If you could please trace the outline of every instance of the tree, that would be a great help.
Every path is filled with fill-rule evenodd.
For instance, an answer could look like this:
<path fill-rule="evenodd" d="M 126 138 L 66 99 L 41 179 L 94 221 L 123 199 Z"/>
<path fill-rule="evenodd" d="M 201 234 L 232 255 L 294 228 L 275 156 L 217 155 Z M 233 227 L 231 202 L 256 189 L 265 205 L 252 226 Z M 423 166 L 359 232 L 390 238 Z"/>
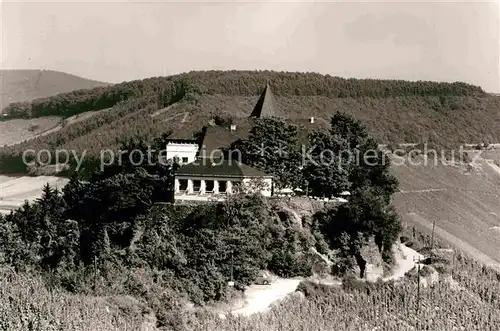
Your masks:
<path fill-rule="evenodd" d="M 381 196 L 385 199 L 386 203 L 390 203 L 391 196 L 397 191 L 399 183 L 395 177 L 390 172 L 390 159 L 388 155 L 378 148 L 378 144 L 371 138 L 367 138 L 357 146 L 357 153 L 359 156 L 355 167 L 352 167 L 349 176 L 349 180 L 352 190 L 361 189 L 371 187 L 376 188 Z"/>
<path fill-rule="evenodd" d="M 377 143 L 368 134 L 366 128 L 360 122 L 345 114 L 338 112 L 331 118 L 331 126 L 328 133 L 316 132 L 309 135 L 309 147 L 304 168 L 304 178 L 309 182 L 309 189 L 313 195 L 330 197 L 346 190 L 353 190 L 371 187 L 377 187 L 386 200 L 390 202 L 390 196 L 396 191 L 398 183 L 395 177 L 389 173 L 390 163 L 389 156 L 379 149 Z"/>
<path fill-rule="evenodd" d="M 348 180 L 349 174 L 349 168 L 351 165 L 341 158 L 341 154 L 343 145 L 340 139 L 336 140 L 331 136 L 322 132 L 313 132 L 309 137 L 309 145 L 307 150 L 303 167 L 303 175 L 308 184 L 308 191 L 310 195 L 315 196 L 330 197 L 335 196 L 342 192 L 350 188 L 350 184 Z"/>
<path fill-rule="evenodd" d="M 274 176 L 274 183 L 277 188 L 294 188 L 301 184 L 302 178 L 300 170 L 300 152 L 298 144 L 298 132 L 297 127 L 277 118 L 265 118 L 257 120 L 250 133 L 249 139 L 239 140 L 232 144 L 230 150 L 234 152 L 237 150 L 241 152 L 241 162 L 248 165 L 259 169 Z"/>
<path fill-rule="evenodd" d="M 36 243 L 38 246 L 39 254 L 42 266 L 46 268 L 54 267 L 58 264 L 62 257 L 59 241 L 60 236 L 65 226 L 64 219 L 66 207 L 65 201 L 62 196 L 59 190 L 51 188 L 48 182 L 43 188 L 42 196 L 36 201 L 37 205 L 40 209 L 40 213 L 38 219 L 37 238 Z"/>
<path fill-rule="evenodd" d="M 387 155 L 378 149 L 377 143 L 369 137 L 365 127 L 359 122 L 344 114 L 338 113 L 332 117 L 329 133 L 313 133 L 309 138 L 311 149 L 311 161 L 304 169 L 304 176 L 309 183 L 309 189 L 313 195 L 335 195 L 344 190 L 352 191 L 348 202 L 335 209 L 329 210 L 315 214 L 315 222 L 318 230 L 324 235 L 332 249 L 340 250 L 342 256 L 346 258 L 354 257 L 363 277 L 366 263 L 361 255 L 361 248 L 367 244 L 370 238 L 374 238 L 384 259 L 389 262 L 392 256 L 391 249 L 401 230 L 400 220 L 390 203 L 391 195 L 397 190 L 398 182 L 389 172 L 390 162 Z"/>
<path fill-rule="evenodd" d="M 154 201 L 155 190 L 161 189 L 161 185 L 155 185 L 157 181 L 163 182 L 163 178 L 149 174 L 144 170 L 139 168 L 133 173 L 119 173 L 114 176 L 83 185 L 78 180 L 67 184 L 72 186 L 67 188 L 66 193 L 71 195 L 64 198 L 71 202 L 71 208 L 67 214 L 68 218 L 75 220 L 79 223 L 82 235 L 82 245 L 81 252 L 85 261 L 90 262 L 92 257 L 101 253 L 103 245 L 101 241 L 107 234 L 112 245 L 122 248 L 127 246 L 131 239 L 136 217 L 141 214 L 145 214 Z"/>
<path fill-rule="evenodd" d="M 361 255 L 361 248 L 367 244 L 370 238 L 374 238 L 375 241 L 383 258 L 387 262 L 392 262 L 392 258 L 391 249 L 401 230 L 401 223 L 399 218 L 393 207 L 387 204 L 384 197 L 375 188 L 367 189 L 356 189 L 352 194 L 348 203 L 342 205 L 337 208 L 319 212 L 314 215 L 314 227 L 318 229 L 323 234 L 331 249 L 339 250 L 344 257 L 354 257 L 361 270 L 361 278 L 364 274 L 364 270 L 366 263 Z"/>
<path fill-rule="evenodd" d="M 74 171 L 71 175 L 68 183 L 64 186 L 62 190 L 63 194 L 63 199 L 65 200 L 67 207 L 67 213 L 66 215 L 68 218 L 72 218 L 71 211 L 80 203 L 78 200 L 82 195 L 85 190 L 88 183 L 82 181 L 78 172 Z"/>

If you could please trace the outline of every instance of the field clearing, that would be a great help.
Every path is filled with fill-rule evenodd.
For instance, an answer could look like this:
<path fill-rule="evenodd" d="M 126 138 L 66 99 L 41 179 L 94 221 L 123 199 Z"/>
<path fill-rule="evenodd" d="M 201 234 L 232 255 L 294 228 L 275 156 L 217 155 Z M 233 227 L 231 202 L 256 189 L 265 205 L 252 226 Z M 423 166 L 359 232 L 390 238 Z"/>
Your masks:
<path fill-rule="evenodd" d="M 50 116 L 48 117 L 30 119 L 15 119 L 3 121 L 0 121 L 0 146 L 15 144 L 28 139 L 50 132 L 61 124 L 62 118 L 55 116 Z"/>
<path fill-rule="evenodd" d="M 18 208 L 23 204 L 25 200 L 32 201 L 40 197 L 42 193 L 43 186 L 48 183 L 53 187 L 60 189 L 66 185 L 69 180 L 65 178 L 50 176 L 29 177 L 29 176 L 18 177 L 0 176 L 0 213 L 9 213 L 11 209 Z"/>
<path fill-rule="evenodd" d="M 393 202 L 404 221 L 422 228 L 428 232 L 432 229 L 432 223 L 436 221 L 436 236 L 466 252 L 479 261 L 500 270 L 500 235 L 497 229 L 500 225 L 500 174 L 485 160 L 481 160 L 472 170 L 455 166 L 396 166 L 392 170 L 400 182 L 402 192 L 396 194 Z"/>
<path fill-rule="evenodd" d="M 16 119 L 4 121 L 0 121 L 0 146 L 9 145 L 13 145 L 27 140 L 57 132 L 67 125 L 69 125 L 83 121 L 103 112 L 110 110 L 112 108 L 108 108 L 97 111 L 91 111 L 76 115 L 63 119 L 62 117 L 54 116 L 43 117 L 31 119 Z"/>

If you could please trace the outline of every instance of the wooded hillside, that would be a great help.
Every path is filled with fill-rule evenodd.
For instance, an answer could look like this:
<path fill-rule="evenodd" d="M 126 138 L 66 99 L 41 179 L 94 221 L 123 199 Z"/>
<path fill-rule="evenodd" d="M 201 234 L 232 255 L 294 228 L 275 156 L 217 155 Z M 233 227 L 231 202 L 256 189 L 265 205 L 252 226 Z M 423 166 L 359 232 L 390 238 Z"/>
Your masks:
<path fill-rule="evenodd" d="M 429 142 L 434 145 L 450 148 L 466 142 L 500 142 L 500 98 L 487 94 L 479 87 L 461 83 L 412 82 L 396 80 L 348 79 L 312 73 L 298 73 L 263 71 L 197 71 L 173 76 L 152 78 L 86 90 L 80 90 L 32 101 L 12 104 L 5 109 L 8 118 L 33 118 L 52 115 L 66 117 L 93 110 L 110 109 L 77 123 L 66 126 L 61 130 L 17 145 L 6 147 L 0 150 L 2 170 L 8 168 L 7 163 L 17 160 L 22 152 L 28 148 L 37 150 L 63 148 L 78 151 L 87 150 L 88 155 L 97 155 L 101 149 L 117 149 L 120 141 L 135 137 L 139 137 L 147 141 L 169 130 L 176 130 L 184 118 L 183 130 L 196 133 L 215 115 L 237 118 L 249 116 L 265 84 L 269 82 L 277 100 L 279 115 L 296 124 L 303 124 L 305 119 L 314 116 L 318 125 L 326 124 L 335 112 L 342 111 L 362 121 L 372 136 L 380 143 Z"/>

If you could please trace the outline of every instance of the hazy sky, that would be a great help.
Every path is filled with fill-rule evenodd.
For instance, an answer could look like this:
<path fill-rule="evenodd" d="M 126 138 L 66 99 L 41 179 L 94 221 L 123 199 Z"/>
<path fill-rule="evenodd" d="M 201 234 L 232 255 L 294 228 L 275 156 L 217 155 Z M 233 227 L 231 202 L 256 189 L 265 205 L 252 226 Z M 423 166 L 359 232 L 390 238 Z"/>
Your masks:
<path fill-rule="evenodd" d="M 294 2 L 274 1 L 221 1 L 217 2 L 203 1 L 153 1 L 145 2 L 119 1 L 88 1 L 82 2 L 58 1 L 46 2 L 3 1 L 1 16 L 1 68 L 36 68 L 59 70 L 98 80 L 113 82 L 177 73 L 192 70 L 219 69 L 265 69 L 295 71 L 311 71 L 346 77 L 394 78 L 418 80 L 464 81 L 481 86 L 488 92 L 500 92 L 500 30 L 499 23 L 500 7 L 498 1 L 486 3 L 460 2 L 428 3 L 424 2 L 410 3 L 402 1 L 378 2 L 299 1 Z"/>

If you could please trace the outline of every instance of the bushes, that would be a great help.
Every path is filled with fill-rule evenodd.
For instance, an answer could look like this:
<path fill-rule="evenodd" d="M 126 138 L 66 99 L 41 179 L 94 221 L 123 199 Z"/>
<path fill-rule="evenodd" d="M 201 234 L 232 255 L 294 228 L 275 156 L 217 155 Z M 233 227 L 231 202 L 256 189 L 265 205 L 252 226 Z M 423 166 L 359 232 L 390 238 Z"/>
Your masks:
<path fill-rule="evenodd" d="M 176 277 L 194 285 L 182 290 L 190 293 L 192 299 L 201 300 L 217 300 L 225 297 L 227 284 L 233 274 L 233 281 L 247 285 L 254 281 L 262 269 L 267 269 L 281 276 L 287 277 L 300 275 L 305 276 L 311 275 L 312 257 L 304 253 L 315 243 L 296 228 L 291 227 L 289 219 L 282 221 L 274 207 L 270 206 L 261 196 L 237 196 L 225 202 L 196 207 L 190 206 L 165 205 L 155 207 L 144 221 L 144 231 L 137 250 L 139 255 L 148 265 L 160 268 L 168 268 L 173 271 Z"/>
<path fill-rule="evenodd" d="M 73 330 L 77 331 L 90 330 L 139 330 L 143 318 L 139 312 L 131 310 L 125 315 L 121 310 L 117 302 L 108 302 L 103 298 L 70 294 L 57 288 L 49 289 L 39 275 L 7 273 L 3 272 L 0 276 L 0 330 Z"/>
<path fill-rule="evenodd" d="M 294 253 L 288 249 L 284 249 L 275 251 L 273 255 L 269 264 L 269 269 L 273 272 L 282 277 L 310 276 L 312 273 L 313 264 L 312 266 L 312 258 L 303 253 Z"/>
<path fill-rule="evenodd" d="M 47 283 L 53 288 L 63 288 L 72 292 L 85 292 L 124 294 L 132 294 L 139 297 L 148 297 L 150 289 L 143 284 L 152 278 L 155 284 L 179 294 L 183 293 L 192 301 L 199 304 L 207 301 L 224 299 L 227 294 L 227 283 L 231 278 L 239 284 L 248 285 L 257 278 L 261 270 L 266 269 L 284 277 L 307 276 L 311 274 L 314 257 L 307 253 L 310 247 L 314 247 L 314 239 L 288 218 L 281 219 L 278 210 L 260 196 L 235 196 L 224 202 L 197 206 L 181 206 L 173 204 L 155 205 L 149 208 L 135 205 L 139 201 L 145 201 L 151 194 L 142 182 L 142 192 L 137 188 L 126 191 L 120 190 L 113 184 L 118 177 L 124 180 L 130 188 L 139 180 L 146 178 L 136 174 L 120 174 L 98 182 L 85 184 L 73 179 L 64 190 L 73 200 L 47 187 L 43 198 L 36 203 L 5 217 L 0 229 L 1 249 L 4 254 L 3 263 L 26 268 L 47 270 Z M 51 212 L 51 217 L 37 226 L 38 236 L 33 237 L 27 219 L 33 217 L 43 219 L 43 211 Z M 113 201 L 101 205 L 99 201 L 105 196 Z M 63 221 L 70 213 L 77 221 Z M 141 269 L 143 276 L 136 279 L 135 273 Z M 45 237 L 52 238 L 45 244 L 41 244 Z M 100 185 L 100 190 L 93 190 L 94 185 Z M 86 205 L 91 212 L 82 210 Z"/>

